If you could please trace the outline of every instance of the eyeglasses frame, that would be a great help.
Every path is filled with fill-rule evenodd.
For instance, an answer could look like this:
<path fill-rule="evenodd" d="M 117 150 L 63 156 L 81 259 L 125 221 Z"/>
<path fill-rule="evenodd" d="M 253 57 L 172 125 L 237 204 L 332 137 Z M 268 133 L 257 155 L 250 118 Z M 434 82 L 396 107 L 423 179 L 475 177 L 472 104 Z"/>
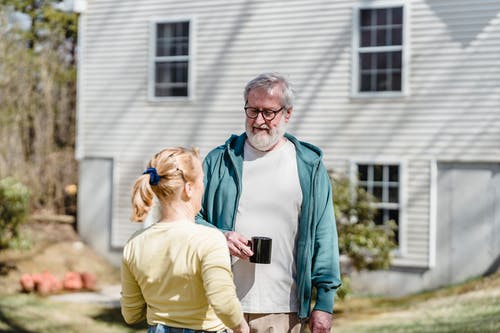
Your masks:
<path fill-rule="evenodd" d="M 248 101 L 246 101 L 244 108 L 246 116 L 251 119 L 257 119 L 259 115 L 259 113 L 262 114 L 263 119 L 267 121 L 272 121 L 280 111 L 281 113 L 285 108 L 285 106 L 281 106 L 281 108 L 277 110 L 261 109 L 260 110 L 254 107 L 248 107 L 247 105 Z M 248 110 L 249 108 L 257 110 L 257 115 L 254 117 L 249 116 L 247 112 L 247 108 Z M 271 119 L 270 117 L 269 119 L 264 116 L 264 112 L 273 112 L 274 114 Z"/>

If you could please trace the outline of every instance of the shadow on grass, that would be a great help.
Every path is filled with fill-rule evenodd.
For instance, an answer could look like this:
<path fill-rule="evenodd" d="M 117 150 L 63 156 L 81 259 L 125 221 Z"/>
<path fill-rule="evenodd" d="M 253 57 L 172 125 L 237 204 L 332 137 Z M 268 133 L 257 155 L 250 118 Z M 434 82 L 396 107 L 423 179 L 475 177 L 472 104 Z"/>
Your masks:
<path fill-rule="evenodd" d="M 27 330 L 21 325 L 15 321 L 10 319 L 9 317 L 5 315 L 5 314 L 0 307 L 0 323 L 9 327 L 8 329 L 4 329 L 0 328 L 0 333 L 35 333 L 35 332 Z"/>
<path fill-rule="evenodd" d="M 92 317 L 94 320 L 104 322 L 108 324 L 116 324 L 131 328 L 132 329 L 139 330 L 143 329 L 146 330 L 148 326 L 146 320 L 132 325 L 126 323 L 122 317 L 120 308 L 105 308 L 98 314 Z"/>

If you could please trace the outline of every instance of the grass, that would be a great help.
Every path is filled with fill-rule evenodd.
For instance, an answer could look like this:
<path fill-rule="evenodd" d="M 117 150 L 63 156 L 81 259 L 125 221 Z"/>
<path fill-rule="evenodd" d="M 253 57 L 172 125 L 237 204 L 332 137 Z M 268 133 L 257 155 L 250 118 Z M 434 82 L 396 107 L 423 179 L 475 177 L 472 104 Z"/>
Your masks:
<path fill-rule="evenodd" d="M 399 298 L 367 297 L 354 297 L 337 303 L 334 318 L 334 333 L 418 333 L 460 333 L 475 332 L 487 333 L 500 332 L 500 272 L 490 277 L 472 280 L 463 284 L 437 290 Z M 18 293 L 0 295 L 0 333 L 49 333 L 56 332 L 79 333 L 88 332 L 101 333 L 146 333 L 145 325 L 127 326 L 123 321 L 119 309 L 112 309 L 92 304 L 64 303 L 35 295 Z"/>
<path fill-rule="evenodd" d="M 387 333 L 421 333 L 450 333 L 475 332 L 479 333 L 500 332 L 500 272 L 490 277 L 472 280 L 462 284 L 429 292 L 425 292 L 401 298 L 352 298 L 338 304 L 334 318 L 334 333 Z"/>
<path fill-rule="evenodd" d="M 136 332 L 146 333 L 145 324 L 134 326 L 127 326 L 123 320 L 119 309 L 108 308 L 91 304 L 64 303 L 55 301 L 32 294 L 17 294 L 13 295 L 0 295 L 0 333 L 54 333 L 58 332 L 75 333 L 93 332 L 94 333 L 129 333 Z"/>

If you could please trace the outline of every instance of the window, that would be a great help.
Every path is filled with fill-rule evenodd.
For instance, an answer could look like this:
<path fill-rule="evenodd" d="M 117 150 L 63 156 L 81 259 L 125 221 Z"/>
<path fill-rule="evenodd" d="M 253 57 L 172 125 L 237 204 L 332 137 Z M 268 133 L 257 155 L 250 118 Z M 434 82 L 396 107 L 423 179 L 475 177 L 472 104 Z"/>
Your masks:
<path fill-rule="evenodd" d="M 403 61 L 405 54 L 404 46 L 405 40 L 404 6 L 391 7 L 359 8 L 355 11 L 355 24 L 353 38 L 354 46 L 352 50 L 356 50 L 354 62 L 357 70 L 353 72 L 355 85 L 354 94 L 360 94 L 400 93 L 405 91 L 404 75 L 406 75 Z"/>
<path fill-rule="evenodd" d="M 378 212 L 375 218 L 375 224 L 383 224 L 385 221 L 392 220 L 397 224 L 399 230 L 400 222 L 400 187 L 401 183 L 400 176 L 400 169 L 399 165 L 367 164 L 357 164 L 358 185 L 377 199 L 376 206 Z M 399 243 L 398 229 L 396 232 L 396 242 Z"/>
<path fill-rule="evenodd" d="M 150 87 L 150 97 L 157 99 L 181 97 L 187 97 L 191 96 L 190 85 L 191 33 L 191 24 L 190 20 L 184 20 L 180 21 L 159 21 L 152 23 L 152 60 L 150 72 L 151 76 Z"/>

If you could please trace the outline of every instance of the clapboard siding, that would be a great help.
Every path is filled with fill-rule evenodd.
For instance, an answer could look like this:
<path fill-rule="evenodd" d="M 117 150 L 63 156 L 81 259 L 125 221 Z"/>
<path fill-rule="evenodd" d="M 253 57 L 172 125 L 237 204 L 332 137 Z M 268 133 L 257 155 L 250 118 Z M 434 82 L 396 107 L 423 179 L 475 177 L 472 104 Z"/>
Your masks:
<path fill-rule="evenodd" d="M 365 98 L 351 96 L 352 9 L 365 1 L 235 1 L 124 1 L 103 1 L 88 1 L 83 30 L 85 42 L 80 52 L 82 60 L 79 98 L 78 149 L 86 156 L 112 158 L 114 162 L 113 222 L 112 245 L 120 247 L 138 226 L 129 222 L 131 185 L 153 153 L 167 145 L 197 145 L 203 154 L 225 141 L 229 134 L 243 132 L 242 89 L 248 79 L 265 70 L 284 72 L 294 84 L 297 94 L 296 106 L 289 129 L 293 134 L 322 148 L 326 167 L 339 173 L 348 173 L 352 160 L 404 161 L 406 177 L 404 187 L 407 203 L 404 226 L 404 256 L 397 262 L 404 265 L 425 266 L 429 261 L 430 161 L 436 159 L 460 161 L 500 161 L 500 15 L 500 3 L 496 1 L 411 1 L 409 16 L 409 95 L 387 98 Z M 194 68 L 194 94 L 191 100 L 152 102 L 148 100 L 149 23 L 153 19 L 180 18 L 193 18 L 195 23 Z"/>

